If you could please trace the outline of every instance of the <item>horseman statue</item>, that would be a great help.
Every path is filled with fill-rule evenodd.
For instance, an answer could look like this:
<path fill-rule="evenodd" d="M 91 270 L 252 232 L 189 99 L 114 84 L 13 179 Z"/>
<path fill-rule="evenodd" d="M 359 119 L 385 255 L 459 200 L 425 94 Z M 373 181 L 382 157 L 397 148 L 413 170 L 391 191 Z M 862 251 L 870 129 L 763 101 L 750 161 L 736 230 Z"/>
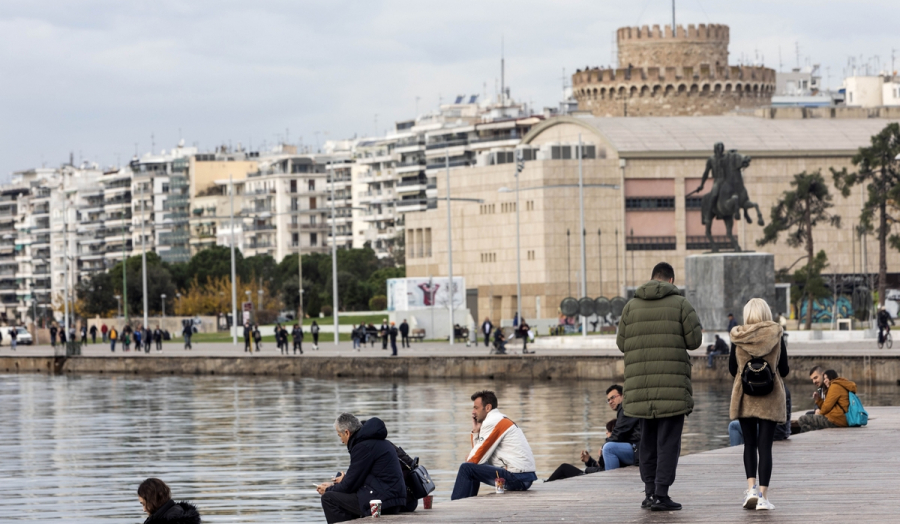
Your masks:
<path fill-rule="evenodd" d="M 758 204 L 749 200 L 743 179 L 742 170 L 749 166 L 752 158 L 740 154 L 735 150 L 731 150 L 726 153 L 722 142 L 714 144 L 714 154 L 707 161 L 700 185 L 692 194 L 702 191 L 707 180 L 712 175 L 713 185 L 709 193 L 703 195 L 701 202 L 702 222 L 705 226 L 705 233 L 712 251 L 718 253 L 718 245 L 714 242 L 711 231 L 713 220 L 718 219 L 725 222 L 728 241 L 733 251 L 740 253 L 741 249 L 733 233 L 734 220 L 740 220 L 742 209 L 747 223 L 753 223 L 748 210 L 755 208 L 759 225 L 763 227 L 764 221 Z"/>

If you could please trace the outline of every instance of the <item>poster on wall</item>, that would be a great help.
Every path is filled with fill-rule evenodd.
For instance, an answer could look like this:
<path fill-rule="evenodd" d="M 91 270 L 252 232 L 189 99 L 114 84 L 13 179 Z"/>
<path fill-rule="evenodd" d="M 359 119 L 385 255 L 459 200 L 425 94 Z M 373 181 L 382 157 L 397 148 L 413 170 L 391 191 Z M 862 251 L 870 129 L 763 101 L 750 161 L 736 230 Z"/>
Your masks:
<path fill-rule="evenodd" d="M 448 277 L 407 278 L 387 279 L 388 311 L 403 311 L 428 307 L 449 308 L 451 295 L 452 297 L 454 310 L 465 306 L 465 277 L 453 277 L 452 295 L 450 289 Z"/>

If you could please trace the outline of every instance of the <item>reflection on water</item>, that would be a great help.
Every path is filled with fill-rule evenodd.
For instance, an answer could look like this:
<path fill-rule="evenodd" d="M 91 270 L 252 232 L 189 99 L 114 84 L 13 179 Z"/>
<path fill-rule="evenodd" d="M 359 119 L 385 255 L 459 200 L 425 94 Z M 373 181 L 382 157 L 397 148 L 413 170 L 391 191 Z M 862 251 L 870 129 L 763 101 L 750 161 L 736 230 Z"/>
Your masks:
<path fill-rule="evenodd" d="M 448 499 L 457 467 L 469 451 L 471 392 L 488 386 L 498 393 L 501 410 L 522 426 L 535 452 L 539 477 L 546 478 L 560 462 L 577 462 L 580 449 L 587 447 L 595 454 L 601 445 L 605 423 L 615 415 L 605 404 L 606 382 L 586 382 L 376 381 L 251 378 L 245 377 L 141 377 L 0 375 L 0 521 L 29 520 L 79 522 L 114 521 L 139 522 L 143 519 L 135 492 L 139 481 L 155 475 L 172 485 L 175 497 L 191 499 L 198 504 L 206 522 L 324 522 L 312 483 L 320 482 L 346 467 L 348 456 L 331 427 L 337 412 L 350 411 L 362 418 L 379 415 L 388 426 L 391 440 L 422 460 L 436 478 L 438 501 Z M 730 384 L 699 384 L 695 384 L 695 411 L 686 421 L 683 454 L 726 446 Z M 882 387 L 860 397 L 868 405 L 900 404 L 897 387 Z M 795 386 L 795 410 L 811 407 L 806 388 Z"/>

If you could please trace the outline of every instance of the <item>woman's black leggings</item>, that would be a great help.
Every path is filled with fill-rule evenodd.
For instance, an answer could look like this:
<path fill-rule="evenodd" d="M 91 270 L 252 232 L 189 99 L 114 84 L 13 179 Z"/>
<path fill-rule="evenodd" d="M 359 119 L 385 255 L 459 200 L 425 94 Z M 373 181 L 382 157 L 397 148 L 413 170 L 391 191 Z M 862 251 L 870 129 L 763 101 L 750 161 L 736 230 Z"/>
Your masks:
<path fill-rule="evenodd" d="M 747 478 L 757 478 L 757 485 L 765 487 L 769 486 L 773 466 L 772 453 L 772 448 L 777 422 L 755 418 L 740 418 L 739 421 L 743 435 L 744 443 L 743 461 Z"/>

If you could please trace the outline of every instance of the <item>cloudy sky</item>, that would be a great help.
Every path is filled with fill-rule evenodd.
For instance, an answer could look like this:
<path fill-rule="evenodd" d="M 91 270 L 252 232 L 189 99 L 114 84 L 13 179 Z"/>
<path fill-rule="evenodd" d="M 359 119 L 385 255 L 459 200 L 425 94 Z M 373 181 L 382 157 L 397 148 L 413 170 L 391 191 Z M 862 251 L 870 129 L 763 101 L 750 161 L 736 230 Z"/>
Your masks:
<path fill-rule="evenodd" d="M 568 76 L 578 67 L 610 64 L 616 27 L 671 22 L 670 0 L 507 0 L 406 1 L 196 0 L 1 0 L 0 13 L 0 181 L 15 170 L 63 163 L 73 151 L 76 162 L 86 158 L 105 166 L 127 161 L 134 153 L 171 148 L 181 138 L 204 149 L 225 143 L 259 146 L 283 140 L 313 145 L 331 139 L 385 132 L 394 121 L 412 117 L 416 111 L 426 112 L 459 94 L 494 94 L 498 80 L 501 35 L 505 39 L 506 77 L 514 97 L 541 107 L 556 104 L 561 97 L 563 68 Z M 895 68 L 900 69 L 900 3 L 895 0 L 841 2 L 808 0 L 736 2 L 729 0 L 678 0 L 677 23 L 723 23 L 731 26 L 731 63 L 762 58 L 767 66 L 778 68 L 779 54 L 786 69 L 796 64 L 795 42 L 799 42 L 802 63 L 820 63 L 832 86 L 839 86 L 849 57 L 890 69 L 892 48 L 898 49 Z"/>

